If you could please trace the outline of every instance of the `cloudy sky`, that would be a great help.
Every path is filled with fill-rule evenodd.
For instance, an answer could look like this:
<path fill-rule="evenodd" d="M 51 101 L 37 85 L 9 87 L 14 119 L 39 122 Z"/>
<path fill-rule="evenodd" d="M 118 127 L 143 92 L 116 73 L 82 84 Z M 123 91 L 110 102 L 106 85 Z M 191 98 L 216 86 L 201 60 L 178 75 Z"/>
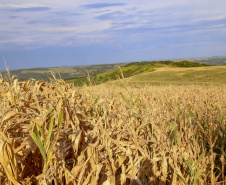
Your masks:
<path fill-rule="evenodd" d="M 0 70 L 4 69 L 3 57 L 4 57 L 10 69 L 41 67 L 72 66 L 109 63 L 130 62 L 134 61 L 168 59 L 191 57 L 216 56 L 226 55 L 226 0 L 220 0 L 139 0 L 104 1 L 98 0 L 41 0 L 37 1 L 31 0 L 0 0 Z"/>

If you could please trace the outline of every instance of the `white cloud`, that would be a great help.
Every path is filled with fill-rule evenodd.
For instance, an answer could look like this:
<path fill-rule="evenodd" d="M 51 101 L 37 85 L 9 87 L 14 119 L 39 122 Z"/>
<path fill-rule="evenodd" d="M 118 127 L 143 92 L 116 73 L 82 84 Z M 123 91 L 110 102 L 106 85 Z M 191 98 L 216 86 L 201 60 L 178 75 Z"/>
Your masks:
<path fill-rule="evenodd" d="M 67 27 L 50 27 L 42 28 L 38 29 L 41 31 L 54 32 L 70 32 L 74 31 L 74 33 L 80 33 L 84 34 L 87 33 L 91 33 L 99 31 L 103 31 L 103 30 L 111 28 L 111 25 L 109 21 L 106 21 L 102 22 L 91 22 L 87 24 L 81 24 L 81 22 L 79 22 L 77 26 Z"/>
<path fill-rule="evenodd" d="M 18 8 L 28 8 L 39 7 L 43 7 L 43 5 L 39 4 L 34 4 L 30 3 L 28 4 L 8 4 L 4 5 L 7 7 Z"/>

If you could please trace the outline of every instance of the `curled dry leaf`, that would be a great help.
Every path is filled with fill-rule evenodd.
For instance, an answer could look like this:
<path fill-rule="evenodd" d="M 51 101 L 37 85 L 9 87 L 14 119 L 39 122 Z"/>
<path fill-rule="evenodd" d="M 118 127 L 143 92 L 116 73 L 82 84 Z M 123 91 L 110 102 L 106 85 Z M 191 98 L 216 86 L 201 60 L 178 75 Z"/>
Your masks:
<path fill-rule="evenodd" d="M 0 162 L 3 167 L 9 181 L 16 185 L 20 185 L 21 184 L 17 181 L 18 179 L 18 166 L 14 151 L 11 145 L 6 141 L 2 138 L 0 136 Z"/>

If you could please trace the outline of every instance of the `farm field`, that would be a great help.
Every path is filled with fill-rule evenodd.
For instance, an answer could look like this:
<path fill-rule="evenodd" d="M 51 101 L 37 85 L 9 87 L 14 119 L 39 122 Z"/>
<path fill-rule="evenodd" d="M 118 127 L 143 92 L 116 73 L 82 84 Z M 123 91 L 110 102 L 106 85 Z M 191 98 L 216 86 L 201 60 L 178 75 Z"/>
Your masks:
<path fill-rule="evenodd" d="M 209 66 L 201 67 L 179 68 L 167 67 L 155 68 L 155 71 L 147 73 L 144 73 L 130 77 L 127 81 L 131 83 L 143 83 L 162 84 L 192 84 L 196 83 L 201 84 L 226 84 L 226 66 Z"/>
<path fill-rule="evenodd" d="M 136 184 L 150 185 L 169 184 L 224 184 L 226 173 L 225 169 L 226 135 L 226 88 L 224 84 L 214 85 L 210 84 L 205 86 L 196 84 L 178 85 L 169 84 L 165 86 L 160 86 L 138 83 L 134 86 L 125 79 L 121 80 L 120 85 L 112 83 L 90 86 L 76 87 L 72 84 L 52 78 L 51 82 L 31 80 L 20 82 L 16 79 L 6 79 L 0 78 L 0 107 L 1 111 L 0 118 L 0 184 L 6 185 L 13 184 L 67 184 L 72 185 L 89 184 L 93 185 Z M 153 73 L 141 74 L 146 75 L 163 72 L 164 68 L 160 68 Z M 186 72 L 172 68 L 177 75 Z"/>

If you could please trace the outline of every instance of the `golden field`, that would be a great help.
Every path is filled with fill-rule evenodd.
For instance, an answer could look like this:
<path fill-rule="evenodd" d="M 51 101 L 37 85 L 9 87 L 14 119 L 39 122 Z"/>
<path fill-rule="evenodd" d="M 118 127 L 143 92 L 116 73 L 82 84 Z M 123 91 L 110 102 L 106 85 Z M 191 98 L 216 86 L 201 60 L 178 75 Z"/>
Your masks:
<path fill-rule="evenodd" d="M 108 85 L 90 86 L 78 88 L 61 80 L 53 79 L 49 82 L 30 80 L 19 82 L 15 79 L 6 79 L 0 78 L 0 107 L 1 111 L 0 118 L 0 185 L 21 184 L 59 184 L 78 185 L 82 184 L 99 185 L 130 184 L 134 185 L 185 184 L 193 185 L 198 184 L 224 184 L 226 174 L 225 170 L 226 132 L 226 90 L 224 85 L 192 85 L 138 86 L 132 87 L 122 82 L 122 86 L 114 85 Z"/>
<path fill-rule="evenodd" d="M 225 85 L 226 83 L 226 66 L 215 66 L 193 67 L 183 67 L 185 68 L 179 67 L 169 67 L 168 66 L 164 67 L 156 68 L 155 71 L 151 72 L 143 73 L 136 75 L 133 76 L 127 79 L 128 82 L 133 83 L 138 83 L 161 84 L 194 84 L 192 83 L 201 84 L 218 84 Z"/>

